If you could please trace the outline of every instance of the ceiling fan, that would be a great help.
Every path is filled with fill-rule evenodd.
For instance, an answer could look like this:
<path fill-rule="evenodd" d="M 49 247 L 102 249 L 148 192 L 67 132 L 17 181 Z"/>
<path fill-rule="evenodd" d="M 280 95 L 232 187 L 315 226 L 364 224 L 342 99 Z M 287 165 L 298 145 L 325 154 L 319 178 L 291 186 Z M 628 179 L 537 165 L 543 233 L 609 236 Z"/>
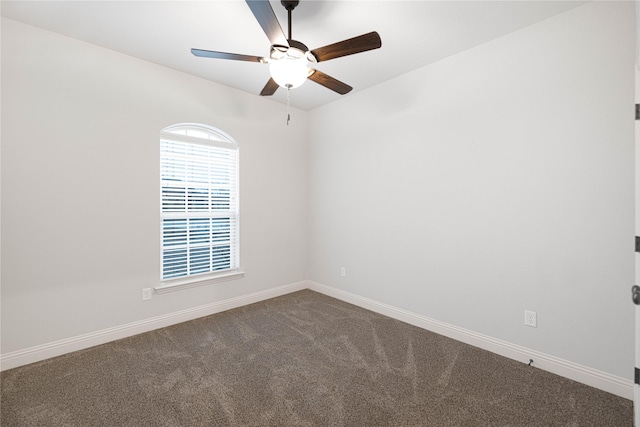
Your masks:
<path fill-rule="evenodd" d="M 270 54 L 268 58 L 255 56 L 198 49 L 191 49 L 192 54 L 199 57 L 203 57 L 265 63 L 269 63 L 271 77 L 260 93 L 261 97 L 273 95 L 279 86 L 289 89 L 297 87 L 309 79 L 339 94 L 343 95 L 351 91 L 352 87 L 310 66 L 319 62 L 380 48 L 382 43 L 379 34 L 375 31 L 312 50 L 303 43 L 292 38 L 291 21 L 292 10 L 299 4 L 299 0 L 281 0 L 281 3 L 288 12 L 288 37 L 285 36 L 273 10 L 268 0 L 246 0 L 247 4 L 271 43 Z"/>

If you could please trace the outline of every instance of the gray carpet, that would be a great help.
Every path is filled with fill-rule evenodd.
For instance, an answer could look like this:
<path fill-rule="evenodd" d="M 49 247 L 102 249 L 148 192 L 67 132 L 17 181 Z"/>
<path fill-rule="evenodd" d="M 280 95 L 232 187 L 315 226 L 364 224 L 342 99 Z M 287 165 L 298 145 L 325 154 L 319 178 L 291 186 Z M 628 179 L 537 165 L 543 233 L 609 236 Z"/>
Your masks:
<path fill-rule="evenodd" d="M 1 426 L 440 426 L 632 426 L 632 402 L 354 306 L 307 290 L 3 372 L 1 378 Z"/>

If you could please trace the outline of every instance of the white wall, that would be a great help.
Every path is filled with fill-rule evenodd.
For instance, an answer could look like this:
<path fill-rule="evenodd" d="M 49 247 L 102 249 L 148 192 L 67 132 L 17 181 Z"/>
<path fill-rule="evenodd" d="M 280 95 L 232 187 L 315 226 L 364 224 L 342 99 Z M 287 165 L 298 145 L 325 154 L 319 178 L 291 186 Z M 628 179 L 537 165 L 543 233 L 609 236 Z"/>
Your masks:
<path fill-rule="evenodd" d="M 286 128 L 284 105 L 212 83 L 3 18 L 2 27 L 2 350 L 3 354 L 268 289 L 306 279 L 306 113 L 295 110 L 295 120 Z M 241 173 L 241 267 L 247 273 L 243 279 L 156 296 L 150 302 L 141 302 L 141 289 L 159 284 L 159 133 L 165 126 L 183 122 L 199 122 L 221 128 L 240 143 Z"/>
<path fill-rule="evenodd" d="M 633 307 L 630 301 L 630 287 L 633 282 L 634 187 L 634 6 L 633 2 L 593 2 L 311 112 L 310 181 L 310 280 L 625 378 L 631 378 L 633 370 Z M 523 310 L 537 311 L 538 328 L 523 326 Z M 340 267 L 346 267 L 347 277 L 340 277 Z"/>

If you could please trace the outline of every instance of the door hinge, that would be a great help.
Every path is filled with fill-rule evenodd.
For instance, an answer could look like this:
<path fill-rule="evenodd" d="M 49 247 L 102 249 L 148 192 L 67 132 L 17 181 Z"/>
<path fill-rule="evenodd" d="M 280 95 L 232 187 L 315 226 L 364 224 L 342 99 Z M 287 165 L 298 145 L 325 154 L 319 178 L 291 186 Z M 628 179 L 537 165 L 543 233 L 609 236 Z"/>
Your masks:
<path fill-rule="evenodd" d="M 640 369 L 636 367 L 635 370 L 635 378 L 634 383 L 638 385 L 640 385 Z"/>
<path fill-rule="evenodd" d="M 635 104 L 635 120 L 640 120 L 640 104 Z"/>
<path fill-rule="evenodd" d="M 640 253 L 640 236 L 635 236 L 635 252 L 636 252 Z"/>

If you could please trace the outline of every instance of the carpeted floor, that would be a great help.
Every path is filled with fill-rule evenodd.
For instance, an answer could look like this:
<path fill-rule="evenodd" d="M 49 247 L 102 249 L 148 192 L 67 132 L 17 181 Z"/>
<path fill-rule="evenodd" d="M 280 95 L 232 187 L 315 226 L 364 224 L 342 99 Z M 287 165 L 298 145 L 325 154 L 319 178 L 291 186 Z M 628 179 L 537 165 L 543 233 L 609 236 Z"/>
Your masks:
<path fill-rule="evenodd" d="M 632 402 L 360 308 L 307 290 L 3 372 L 1 378 L 1 426 L 365 426 L 632 426 Z"/>

